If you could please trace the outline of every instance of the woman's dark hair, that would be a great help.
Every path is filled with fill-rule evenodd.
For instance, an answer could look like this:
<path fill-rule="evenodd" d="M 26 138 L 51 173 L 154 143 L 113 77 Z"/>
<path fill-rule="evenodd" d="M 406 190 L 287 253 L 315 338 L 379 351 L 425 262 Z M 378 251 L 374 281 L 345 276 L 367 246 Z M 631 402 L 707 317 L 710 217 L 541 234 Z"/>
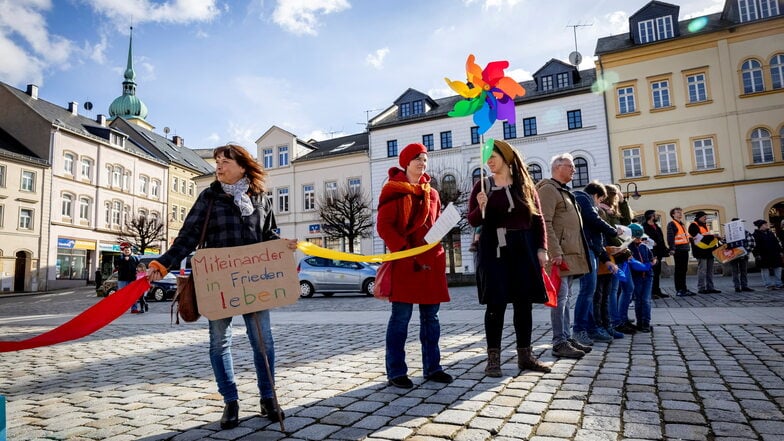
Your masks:
<path fill-rule="evenodd" d="M 607 192 L 604 185 L 596 181 L 592 181 L 584 187 L 583 191 L 590 195 L 597 195 L 600 199 L 607 197 Z"/>
<path fill-rule="evenodd" d="M 253 194 L 263 194 L 265 191 L 264 183 L 267 173 L 250 154 L 245 148 L 236 144 L 229 143 L 224 146 L 218 147 L 213 151 L 213 158 L 217 160 L 220 157 L 235 160 L 239 165 L 245 169 L 245 175 L 249 181 L 249 191 Z"/>
<path fill-rule="evenodd" d="M 512 161 L 508 163 L 512 176 L 513 182 L 512 189 L 519 193 L 528 208 L 529 212 L 532 216 L 540 214 L 536 201 L 537 194 L 533 180 L 530 176 L 526 167 L 519 153 L 510 147 L 513 156 Z M 504 161 L 507 161 L 501 148 L 495 144 L 493 150 L 499 154 Z M 499 139 L 494 142 L 498 143 Z"/>

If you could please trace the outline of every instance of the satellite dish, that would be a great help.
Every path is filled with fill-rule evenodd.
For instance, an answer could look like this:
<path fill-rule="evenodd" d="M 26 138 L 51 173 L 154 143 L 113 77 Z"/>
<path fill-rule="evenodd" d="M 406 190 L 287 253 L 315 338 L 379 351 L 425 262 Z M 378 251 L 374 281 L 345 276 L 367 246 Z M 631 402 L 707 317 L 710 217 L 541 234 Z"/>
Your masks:
<path fill-rule="evenodd" d="M 569 54 L 568 58 L 571 64 L 577 66 L 581 63 L 582 59 L 582 55 L 578 52 L 574 51 Z"/>
<path fill-rule="evenodd" d="M 168 127 L 165 127 L 164 126 L 163 131 L 167 136 L 170 132 L 170 128 Z"/>
<path fill-rule="evenodd" d="M 93 109 L 93 105 L 90 101 L 86 101 L 83 105 L 84 108 L 88 111 L 92 110 Z"/>

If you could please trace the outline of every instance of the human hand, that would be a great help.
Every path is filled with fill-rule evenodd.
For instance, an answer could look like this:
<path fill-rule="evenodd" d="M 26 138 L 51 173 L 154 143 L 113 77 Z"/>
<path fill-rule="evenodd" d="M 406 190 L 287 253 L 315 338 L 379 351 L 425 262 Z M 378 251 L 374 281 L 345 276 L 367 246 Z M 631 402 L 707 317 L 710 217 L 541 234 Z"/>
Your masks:
<path fill-rule="evenodd" d="M 146 273 L 146 277 L 148 281 L 148 282 L 152 282 L 160 280 L 164 277 L 163 276 L 157 267 L 151 265 L 148 269 Z"/>
<path fill-rule="evenodd" d="M 618 267 L 611 261 L 609 261 L 605 263 L 607 268 L 612 274 L 616 274 L 618 271 Z"/>
<path fill-rule="evenodd" d="M 552 260 L 552 264 L 556 266 L 560 266 L 563 262 L 563 256 L 559 256 L 561 255 L 554 257 Z"/>
<path fill-rule="evenodd" d="M 476 197 L 478 205 L 479 205 L 480 209 L 484 211 L 485 208 L 487 203 L 487 194 L 483 192 L 479 192 Z"/>
<path fill-rule="evenodd" d="M 548 259 L 548 255 L 547 251 L 543 249 L 539 249 L 537 253 L 537 257 L 539 261 L 541 267 L 543 268 L 547 265 Z"/>
<path fill-rule="evenodd" d="M 617 254 L 623 250 L 623 248 L 615 246 L 609 246 L 608 245 L 607 250 L 611 256 L 612 254 L 613 256 Z"/>
<path fill-rule="evenodd" d="M 287 246 L 290 250 L 295 251 L 297 250 L 297 246 L 298 240 L 296 239 L 291 239 L 283 238 L 281 239 L 287 242 Z"/>

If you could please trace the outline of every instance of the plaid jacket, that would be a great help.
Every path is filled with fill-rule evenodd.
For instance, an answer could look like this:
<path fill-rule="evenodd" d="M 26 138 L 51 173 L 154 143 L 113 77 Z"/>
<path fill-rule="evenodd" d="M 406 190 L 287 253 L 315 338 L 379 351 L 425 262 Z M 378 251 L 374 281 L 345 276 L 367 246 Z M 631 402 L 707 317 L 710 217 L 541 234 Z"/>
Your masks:
<path fill-rule="evenodd" d="M 256 209 L 248 216 L 241 216 L 240 208 L 235 205 L 232 197 L 224 192 L 219 182 L 215 181 L 201 193 L 186 217 L 184 224 L 169 250 L 156 260 L 167 268 L 178 267 L 181 260 L 195 250 L 198 245 L 210 200 L 213 201 L 203 247 L 208 248 L 229 247 L 245 245 L 271 240 L 278 239 L 277 227 L 272 208 L 272 203 L 266 195 L 251 195 L 251 200 Z"/>

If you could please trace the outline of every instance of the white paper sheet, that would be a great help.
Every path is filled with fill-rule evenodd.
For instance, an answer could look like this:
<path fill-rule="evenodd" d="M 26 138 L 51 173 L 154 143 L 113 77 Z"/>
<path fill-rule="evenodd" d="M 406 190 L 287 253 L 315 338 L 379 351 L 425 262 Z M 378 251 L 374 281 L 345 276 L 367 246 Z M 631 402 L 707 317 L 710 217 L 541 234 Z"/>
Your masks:
<path fill-rule="evenodd" d="M 428 243 L 440 242 L 443 237 L 457 225 L 461 218 L 460 214 L 454 206 L 453 203 L 450 203 L 443 211 L 435 223 L 428 232 L 425 237 L 425 241 Z"/>

